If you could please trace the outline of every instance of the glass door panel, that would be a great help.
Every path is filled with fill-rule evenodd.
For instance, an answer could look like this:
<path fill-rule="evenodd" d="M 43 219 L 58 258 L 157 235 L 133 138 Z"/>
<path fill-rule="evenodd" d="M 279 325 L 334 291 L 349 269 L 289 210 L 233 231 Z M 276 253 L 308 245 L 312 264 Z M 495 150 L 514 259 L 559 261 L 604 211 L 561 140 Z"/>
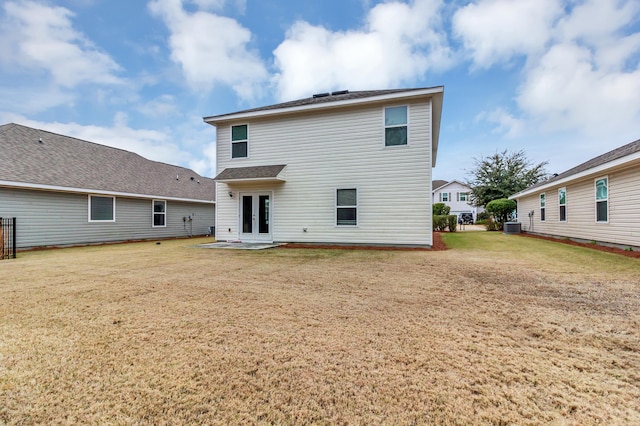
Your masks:
<path fill-rule="evenodd" d="M 242 234 L 253 234 L 253 195 L 242 195 Z"/>

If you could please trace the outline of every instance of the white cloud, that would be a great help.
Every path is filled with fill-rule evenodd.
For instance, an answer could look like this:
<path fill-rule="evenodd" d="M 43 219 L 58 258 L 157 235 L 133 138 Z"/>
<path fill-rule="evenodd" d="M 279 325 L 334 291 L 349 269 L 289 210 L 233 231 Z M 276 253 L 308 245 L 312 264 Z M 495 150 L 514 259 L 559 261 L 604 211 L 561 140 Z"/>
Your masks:
<path fill-rule="evenodd" d="M 525 121 L 517 118 L 503 108 L 497 108 L 491 111 L 481 113 L 476 117 L 476 121 L 486 121 L 497 124 L 497 126 L 494 130 L 494 133 L 500 133 L 509 138 L 514 138 L 523 135 L 525 127 Z"/>
<path fill-rule="evenodd" d="M 529 72 L 521 88 L 517 99 L 520 106 L 525 112 L 543 123 L 548 131 L 572 128 L 588 134 L 600 134 L 616 127 L 621 133 L 630 127 L 638 128 L 640 121 L 640 106 L 637 95 L 640 91 L 640 66 L 632 71 L 602 71 L 595 60 L 596 56 L 588 48 L 572 43 L 554 45 Z"/>
<path fill-rule="evenodd" d="M 379 4 L 369 11 L 364 27 L 357 31 L 335 32 L 320 26 L 315 26 L 303 21 L 296 22 L 287 32 L 286 39 L 274 50 L 275 64 L 279 71 L 274 78 L 278 97 L 285 100 L 308 96 L 315 92 L 346 88 L 351 90 L 393 87 L 423 78 L 425 73 L 432 70 L 441 71 L 453 66 L 452 54 L 441 26 L 442 0 L 415 0 L 408 4 L 393 2 Z"/>
<path fill-rule="evenodd" d="M 117 63 L 108 55 L 100 51 L 80 33 L 73 28 L 71 20 L 73 13 L 62 7 L 49 6 L 32 1 L 9 1 L 2 6 L 4 11 L 0 25 L 0 62 L 5 66 L 46 72 L 50 74 L 56 84 L 66 87 L 73 87 L 86 83 L 113 84 L 122 83 L 116 74 L 120 69 Z"/>
<path fill-rule="evenodd" d="M 179 115 L 180 112 L 173 96 L 165 94 L 160 96 L 145 103 L 138 108 L 139 111 L 144 114 L 151 117 L 162 117 Z"/>
<path fill-rule="evenodd" d="M 624 139 L 640 130 L 640 105 L 637 101 L 637 95 L 640 91 L 640 32 L 628 32 L 640 17 L 640 3 L 636 0 L 581 0 L 573 1 L 543 0 L 480 0 L 458 10 L 453 17 L 454 31 L 463 40 L 474 66 L 481 67 L 510 64 L 514 58 L 523 57 L 525 64 L 521 70 L 522 78 L 515 100 L 520 111 L 508 115 L 521 122 L 528 120 L 528 129 L 538 129 L 542 133 L 569 131 L 588 138 L 602 137 L 611 134 L 611 129 L 616 129 L 617 136 Z M 484 113 L 483 118 L 497 123 L 497 132 L 513 135 L 513 127 L 495 111 Z"/>
<path fill-rule="evenodd" d="M 497 63 L 507 62 L 514 56 L 523 56 L 542 51 L 551 37 L 551 28 L 554 20 L 558 18 L 563 10 L 559 0 L 485 0 L 472 3 L 457 10 L 453 18 L 453 33 L 462 40 L 464 46 L 470 53 L 475 65 L 482 68 L 487 68 Z"/>
<path fill-rule="evenodd" d="M 190 0 L 190 2 L 196 5 L 201 9 L 208 10 L 216 10 L 218 11 L 223 9 L 225 5 L 230 2 L 227 0 Z M 246 6 L 246 0 L 234 0 L 233 2 L 235 6 L 240 12 L 244 13 Z"/>
<path fill-rule="evenodd" d="M 180 65 L 189 86 L 196 90 L 210 91 L 217 83 L 231 86 L 239 96 L 245 99 L 252 99 L 260 93 L 262 84 L 267 80 L 267 71 L 258 54 L 248 49 L 252 36 L 251 32 L 232 19 L 203 11 L 191 13 L 185 10 L 182 0 L 153 0 L 148 4 L 152 13 L 162 18 L 171 33 L 169 40 L 172 61 Z M 200 0 L 200 5 L 210 7 L 221 2 Z"/>

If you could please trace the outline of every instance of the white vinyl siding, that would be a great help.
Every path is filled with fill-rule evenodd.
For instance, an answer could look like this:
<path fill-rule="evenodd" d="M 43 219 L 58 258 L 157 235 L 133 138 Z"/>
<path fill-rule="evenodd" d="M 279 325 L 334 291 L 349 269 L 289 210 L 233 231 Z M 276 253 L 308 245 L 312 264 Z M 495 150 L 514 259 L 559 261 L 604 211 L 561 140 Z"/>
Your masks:
<path fill-rule="evenodd" d="M 251 157 L 242 162 L 242 166 L 286 164 L 286 183 L 250 183 L 236 184 L 218 183 L 216 238 L 220 240 L 238 240 L 238 197 L 228 198 L 227 192 L 267 190 L 273 191 L 272 212 L 274 241 L 306 242 L 337 242 L 371 244 L 378 243 L 432 245 L 431 216 L 431 195 L 428 189 L 431 181 L 431 119 L 430 102 L 424 101 L 409 104 L 409 142 L 405 149 L 389 149 L 381 145 L 385 132 L 380 120 L 383 107 L 395 105 L 375 104 L 343 109 L 250 120 Z M 335 188 L 358 188 L 358 226 L 349 228 L 336 226 Z M 219 124 L 217 128 L 218 152 L 217 170 L 221 171 L 228 167 L 239 167 L 230 158 L 230 125 Z"/>
<path fill-rule="evenodd" d="M 548 208 L 548 221 L 542 223 L 535 220 L 531 223 L 527 217 L 527 213 L 538 207 L 539 193 L 523 197 L 518 199 L 518 214 L 524 230 L 544 234 L 580 239 L 587 241 L 605 242 L 640 247 L 640 214 L 637 200 L 640 200 L 640 168 L 637 164 L 630 167 L 616 169 L 609 171 L 607 175 L 585 177 L 580 180 L 568 182 L 561 187 L 566 188 L 568 206 L 571 210 L 566 214 L 569 220 L 565 222 L 559 222 L 559 212 L 559 206 L 554 196 L 547 200 Z M 597 212 L 595 188 L 597 180 L 607 177 L 607 194 L 608 224 L 597 222 Z M 560 188 L 551 187 L 547 190 L 547 194 Z"/>

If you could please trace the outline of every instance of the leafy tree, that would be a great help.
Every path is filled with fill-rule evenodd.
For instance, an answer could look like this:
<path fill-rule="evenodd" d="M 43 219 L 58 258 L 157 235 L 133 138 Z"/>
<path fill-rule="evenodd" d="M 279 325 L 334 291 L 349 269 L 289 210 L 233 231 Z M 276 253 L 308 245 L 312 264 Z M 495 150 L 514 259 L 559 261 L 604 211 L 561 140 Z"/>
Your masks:
<path fill-rule="evenodd" d="M 448 206 L 444 203 L 434 203 L 432 207 L 433 213 L 435 215 L 449 215 L 450 211 L 450 207 Z"/>
<path fill-rule="evenodd" d="M 479 159 L 475 159 L 475 168 L 470 172 L 471 178 L 466 182 L 472 189 L 470 196 L 472 203 L 477 206 L 484 206 L 492 200 L 506 198 L 539 182 L 548 177 L 544 167 L 549 163 L 545 161 L 534 165 L 528 160 L 524 151 L 512 152 L 504 151 Z"/>
<path fill-rule="evenodd" d="M 509 220 L 509 218 L 516 208 L 517 205 L 515 201 L 504 198 L 490 201 L 486 206 L 486 211 L 492 215 L 498 224 L 498 229 L 502 229 L 502 225 Z"/>

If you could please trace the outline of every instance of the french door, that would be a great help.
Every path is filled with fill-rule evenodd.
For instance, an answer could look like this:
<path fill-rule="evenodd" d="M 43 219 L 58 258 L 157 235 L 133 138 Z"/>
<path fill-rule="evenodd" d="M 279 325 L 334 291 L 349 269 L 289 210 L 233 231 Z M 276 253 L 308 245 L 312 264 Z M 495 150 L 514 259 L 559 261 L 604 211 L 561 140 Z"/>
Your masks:
<path fill-rule="evenodd" d="M 241 193 L 240 196 L 240 239 L 247 242 L 256 241 L 272 241 L 271 218 L 271 193 Z"/>

